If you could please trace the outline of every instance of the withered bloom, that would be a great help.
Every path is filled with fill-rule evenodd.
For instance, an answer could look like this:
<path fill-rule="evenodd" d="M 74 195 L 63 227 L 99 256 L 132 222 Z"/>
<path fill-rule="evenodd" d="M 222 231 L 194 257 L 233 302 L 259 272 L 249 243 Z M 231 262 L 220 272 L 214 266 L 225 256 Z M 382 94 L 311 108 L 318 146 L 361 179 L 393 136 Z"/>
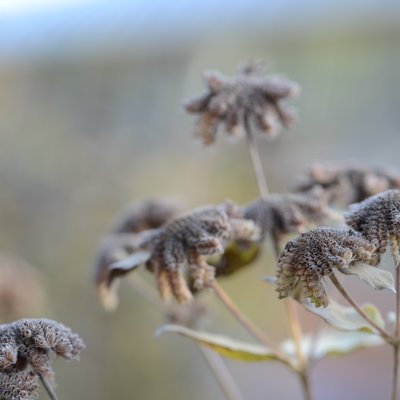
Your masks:
<path fill-rule="evenodd" d="M 132 205 L 126 210 L 122 214 L 118 219 L 112 231 L 114 233 L 138 233 L 144 230 L 157 228 L 163 224 L 168 220 L 182 212 L 183 208 L 183 203 L 175 199 L 159 198 L 152 198 Z"/>
<path fill-rule="evenodd" d="M 324 188 L 329 198 L 330 202 L 335 202 L 345 206 L 355 202 L 359 202 L 371 196 L 389 189 L 400 189 L 400 173 L 389 169 L 372 167 L 356 163 L 348 162 L 337 163 L 316 163 L 303 175 L 299 176 L 292 186 L 293 190 L 299 192 L 307 191 L 317 186 Z"/>
<path fill-rule="evenodd" d="M 369 198 L 359 203 L 352 205 L 349 212 L 345 214 L 346 223 L 351 227 L 362 234 L 368 240 L 376 245 L 379 253 L 382 254 L 386 251 L 388 244 L 390 245 L 391 253 L 397 265 L 400 263 L 400 190 L 390 190 Z"/>
<path fill-rule="evenodd" d="M 51 365 L 51 352 L 68 360 L 79 359 L 79 355 L 84 346 L 82 339 L 61 323 L 45 319 L 22 319 L 9 324 L 0 325 L 0 372 L 8 374 L 13 374 L 24 370 L 29 367 L 37 374 L 41 375 L 50 383 L 54 383 L 54 372 Z"/>
<path fill-rule="evenodd" d="M 271 195 L 266 199 L 260 199 L 246 206 L 244 212 L 244 217 L 252 220 L 261 228 L 261 241 L 269 234 L 276 243 L 280 243 L 285 235 L 296 232 L 300 232 L 309 225 L 318 224 L 330 215 L 327 206 L 327 200 L 321 188 L 315 188 L 308 193 L 288 194 L 275 194 Z"/>
<path fill-rule="evenodd" d="M 376 264 L 375 252 L 377 248 L 368 241 L 359 233 L 351 229 L 316 228 L 299 236 L 293 240 L 287 243 L 278 261 L 277 268 L 277 290 L 280 299 L 290 296 L 300 300 L 307 296 L 316 307 L 328 306 L 328 297 L 322 283 L 322 279 L 332 274 L 334 269 L 348 275 L 355 273 L 352 269 L 358 262 Z"/>
<path fill-rule="evenodd" d="M 24 371 L 20 372 L 8 374 L 0 373 L 0 400 L 30 400 L 39 398 L 37 392 L 39 384 L 38 383 L 38 376 L 31 371 Z"/>
<path fill-rule="evenodd" d="M 215 274 L 215 268 L 207 263 L 206 256 L 223 253 L 224 248 L 229 241 L 238 238 L 248 239 L 257 235 L 257 229 L 251 221 L 242 219 L 240 209 L 229 202 L 218 206 L 210 206 L 195 210 L 188 214 L 168 221 L 158 229 L 144 231 L 133 237 L 135 250 L 131 256 L 119 262 L 109 265 L 107 270 L 103 269 L 102 279 L 105 283 L 104 287 L 110 288 L 113 280 L 118 274 L 123 275 L 140 264 L 146 264 L 147 268 L 155 274 L 158 287 L 161 297 L 165 300 L 169 298 L 171 294 L 181 303 L 189 302 L 192 298 L 192 294 L 188 287 L 187 280 L 187 274 L 193 282 L 194 288 L 199 290 L 208 285 L 213 281 Z M 102 284 L 100 279 L 97 284 Z"/>
<path fill-rule="evenodd" d="M 187 100 L 184 105 L 187 112 L 200 114 L 197 124 L 195 134 L 201 138 L 204 144 L 212 144 L 215 140 L 219 123 L 224 122 L 228 133 L 235 133 L 239 126 L 251 122 L 260 130 L 272 136 L 277 133 L 277 121 L 286 128 L 290 127 L 294 119 L 293 113 L 284 105 L 284 101 L 295 97 L 299 91 L 298 85 L 281 77 L 265 76 L 264 69 L 257 63 L 248 63 L 241 67 L 234 76 L 228 77 L 217 71 L 205 71 L 204 78 L 208 89 L 202 94 Z"/>
<path fill-rule="evenodd" d="M 0 254 L 0 321 L 7 322 L 26 316 L 35 316 L 43 311 L 45 300 L 45 292 L 38 271 L 32 266 L 17 257 L 3 254 Z"/>

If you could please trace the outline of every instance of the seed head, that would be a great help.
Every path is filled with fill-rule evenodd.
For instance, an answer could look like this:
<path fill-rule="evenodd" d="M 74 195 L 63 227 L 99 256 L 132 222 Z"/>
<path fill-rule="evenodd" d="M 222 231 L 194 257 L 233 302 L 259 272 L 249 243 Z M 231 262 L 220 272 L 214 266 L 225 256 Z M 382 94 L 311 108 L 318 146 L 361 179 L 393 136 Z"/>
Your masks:
<path fill-rule="evenodd" d="M 371 196 L 389 189 L 400 189 L 400 173 L 392 170 L 381 168 L 375 168 L 360 164 L 351 163 L 317 163 L 311 166 L 307 173 L 298 177 L 292 186 L 293 190 L 297 192 L 303 192 L 315 187 L 320 186 L 325 189 L 330 202 L 335 202 L 345 206 L 355 202 L 359 202 Z"/>
<path fill-rule="evenodd" d="M 38 398 L 38 394 L 37 392 L 39 384 L 38 383 L 38 376 L 31 371 L 21 371 L 23 372 L 9 373 L 11 374 L 0 373 L 0 400 L 32 400 Z"/>
<path fill-rule="evenodd" d="M 22 319 L 9 324 L 0 325 L 0 372 L 9 374 L 13 374 L 23 370 L 27 367 L 30 366 L 34 372 L 43 376 L 50 382 L 54 382 L 54 372 L 51 365 L 50 355 L 52 352 L 68 360 L 79 359 L 79 355 L 81 351 L 85 346 L 81 338 L 67 327 L 60 323 L 45 319 Z"/>
<path fill-rule="evenodd" d="M 174 199 L 158 198 L 154 198 L 138 203 L 136 203 L 127 208 L 118 219 L 112 232 L 117 234 L 122 233 L 138 233 L 144 230 L 158 228 L 168 220 L 182 212 L 183 208 L 182 202 Z"/>
<path fill-rule="evenodd" d="M 212 144 L 215 140 L 219 123 L 224 122 L 228 133 L 235 133 L 241 125 L 251 121 L 259 130 L 271 136 L 277 133 L 277 122 L 287 128 L 291 126 L 294 119 L 293 113 L 282 103 L 286 100 L 295 97 L 299 91 L 298 85 L 281 77 L 275 77 L 265 76 L 264 68 L 255 62 L 246 64 L 240 68 L 234 76 L 228 77 L 217 71 L 207 71 L 204 75 L 207 90 L 202 94 L 187 100 L 184 105 L 188 112 L 200 114 L 197 124 L 195 134 L 201 138 L 204 144 Z"/>
<path fill-rule="evenodd" d="M 376 245 L 378 253 L 383 254 L 386 250 L 389 243 L 390 245 L 391 253 L 396 263 L 399 264 L 400 260 L 400 190 L 390 190 L 371 197 L 359 203 L 355 204 L 350 207 L 350 211 L 345 214 L 346 223 L 351 227 L 362 234 L 368 240 Z"/>
<path fill-rule="evenodd" d="M 245 208 L 244 217 L 253 220 L 260 228 L 262 241 L 268 234 L 272 237 L 276 243 L 279 243 L 285 235 L 296 232 L 301 232 L 306 226 L 321 223 L 328 215 L 325 193 L 321 188 L 315 188 L 308 193 L 288 194 L 278 194 L 270 195 L 267 200 L 260 199 L 250 204 Z"/>
<path fill-rule="evenodd" d="M 358 262 L 369 263 L 374 261 L 376 247 L 365 239 L 361 234 L 351 229 L 316 228 L 299 236 L 293 240 L 287 243 L 278 261 L 277 268 L 277 290 L 280 299 L 290 296 L 301 299 L 307 296 L 316 307 L 328 305 L 328 297 L 321 280 L 332 273 L 334 269 L 349 275 L 349 267 Z"/>
<path fill-rule="evenodd" d="M 188 214 L 173 218 L 157 229 L 146 230 L 134 235 L 128 235 L 110 238 L 103 246 L 95 267 L 97 284 L 109 297 L 111 286 L 115 278 L 125 274 L 141 264 L 145 264 L 148 270 L 155 274 L 157 286 L 162 298 L 166 300 L 172 295 L 181 303 L 187 303 L 193 298 L 192 293 L 187 284 L 187 280 L 192 281 L 194 290 L 200 290 L 210 284 L 215 276 L 215 268 L 207 263 L 206 257 L 223 253 L 225 247 L 230 240 L 241 239 L 249 239 L 255 237 L 258 231 L 256 227 L 252 221 L 242 219 L 241 209 L 231 203 L 225 203 L 218 206 L 210 206 L 197 209 Z"/>

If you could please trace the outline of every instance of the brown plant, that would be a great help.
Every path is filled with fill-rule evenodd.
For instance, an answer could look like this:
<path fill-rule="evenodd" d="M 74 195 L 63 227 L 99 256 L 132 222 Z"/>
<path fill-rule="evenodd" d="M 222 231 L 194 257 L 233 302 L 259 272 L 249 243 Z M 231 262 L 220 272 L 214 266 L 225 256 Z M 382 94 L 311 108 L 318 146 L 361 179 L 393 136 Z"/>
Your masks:
<path fill-rule="evenodd" d="M 236 132 L 239 126 L 251 122 L 260 130 L 271 136 L 277 134 L 277 122 L 287 128 L 291 126 L 294 119 L 293 113 L 284 105 L 284 101 L 295 97 L 299 91 L 298 85 L 284 78 L 265 76 L 264 68 L 259 64 L 251 62 L 240 67 L 234 76 L 228 77 L 217 71 L 207 71 L 204 75 L 207 90 L 202 94 L 187 100 L 184 105 L 187 112 L 200 114 L 197 124 L 195 133 L 206 145 L 214 143 L 219 123 L 224 121 L 227 132 L 232 133 Z"/>
<path fill-rule="evenodd" d="M 0 400 L 28 400 L 37 399 L 38 395 L 37 391 L 39 386 L 38 377 L 36 374 L 31 371 L 24 371 L 10 374 L 0 373 Z"/>
<path fill-rule="evenodd" d="M 346 274 L 351 274 L 351 266 L 359 262 L 376 264 L 376 247 L 368 241 L 359 233 L 351 229 L 317 228 L 300 235 L 287 243 L 277 263 L 277 290 L 280 299 L 290 296 L 300 300 L 305 297 L 310 299 L 316 307 L 328 305 L 328 297 L 322 283 L 323 278 L 332 274 L 334 269 Z"/>
<path fill-rule="evenodd" d="M 390 245 L 391 253 L 397 265 L 400 263 L 400 190 L 388 190 L 351 206 L 350 211 L 345 214 L 346 223 L 351 227 L 362 234 L 368 240 L 376 245 L 378 253 L 382 255 L 386 251 L 388 244 Z"/>
<path fill-rule="evenodd" d="M 389 189 L 396 189 L 400 188 L 400 173 L 386 168 L 376 168 L 353 162 L 338 162 L 336 163 L 316 163 L 310 167 L 308 171 L 296 179 L 292 186 L 293 190 L 297 192 L 305 192 L 315 187 L 320 186 L 325 189 L 330 202 L 339 204 L 345 206 L 355 202 L 359 202 L 371 196 Z"/>
<path fill-rule="evenodd" d="M 281 243 L 284 236 L 291 233 L 300 232 L 308 226 L 320 223 L 329 216 L 329 212 L 327 208 L 327 200 L 323 190 L 320 188 L 315 188 L 309 192 L 294 194 L 275 194 L 271 195 L 266 199 L 259 199 L 246 206 L 244 210 L 244 217 L 253 220 L 260 228 L 261 232 L 260 239 L 263 240 L 267 235 L 271 237 L 275 243 Z"/>

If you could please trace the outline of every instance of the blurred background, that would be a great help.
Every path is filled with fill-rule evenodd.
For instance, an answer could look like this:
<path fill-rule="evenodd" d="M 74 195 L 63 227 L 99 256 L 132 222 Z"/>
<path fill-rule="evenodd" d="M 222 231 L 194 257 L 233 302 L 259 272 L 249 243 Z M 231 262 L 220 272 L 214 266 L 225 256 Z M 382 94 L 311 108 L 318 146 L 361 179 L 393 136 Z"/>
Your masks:
<path fill-rule="evenodd" d="M 206 149 L 193 138 L 193 118 L 182 111 L 182 99 L 202 91 L 201 71 L 212 68 L 231 74 L 241 62 L 250 59 L 265 61 L 271 73 L 283 73 L 303 87 L 301 97 L 294 102 L 299 114 L 296 126 L 273 141 L 262 138 L 258 141 L 270 187 L 276 192 L 284 192 L 295 175 L 315 160 L 361 160 L 372 164 L 398 167 L 400 112 L 400 2 L 391 1 L 321 1 L 204 0 L 200 2 L 153 0 L 0 0 L 0 251 L 19 255 L 37 268 L 45 287 L 47 303 L 40 315 L 61 321 L 83 336 L 87 346 L 80 363 L 56 362 L 59 399 L 125 399 L 178 400 L 224 399 L 197 348 L 187 340 L 173 335 L 154 339 L 154 331 L 164 322 L 162 317 L 124 281 L 122 285 L 120 308 L 112 314 L 103 311 L 96 297 L 90 273 L 97 245 L 116 215 L 128 203 L 151 196 L 163 195 L 182 198 L 189 207 L 218 202 L 230 198 L 242 204 L 259 196 L 244 141 L 233 141 L 221 132 L 215 146 Z M 316 397 L 324 400 L 360 398 L 375 400 L 389 394 L 390 370 L 389 351 L 379 348 L 321 362 L 312 377 Z M 283 306 L 260 277 L 273 272 L 273 259 L 268 251 L 261 261 L 221 283 L 237 302 L 275 341 L 285 338 L 288 332 Z M 298 382 L 284 367 L 276 364 L 227 362 L 246 399 L 301 399 Z M 251 340 L 210 294 L 205 300 L 209 305 L 208 328 L 211 332 L 228 333 L 237 338 Z M 390 294 L 377 293 L 349 278 L 345 284 L 356 292 L 358 299 L 375 301 L 385 312 L 394 308 Z M 302 314 L 308 330 L 315 324 L 310 315 Z"/>

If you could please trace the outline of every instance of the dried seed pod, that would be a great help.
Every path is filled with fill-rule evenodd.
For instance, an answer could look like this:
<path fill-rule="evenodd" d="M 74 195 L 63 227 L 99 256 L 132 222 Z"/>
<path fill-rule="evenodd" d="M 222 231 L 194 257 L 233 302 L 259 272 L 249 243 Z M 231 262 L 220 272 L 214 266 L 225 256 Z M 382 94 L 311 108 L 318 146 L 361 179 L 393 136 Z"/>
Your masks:
<path fill-rule="evenodd" d="M 368 241 L 359 233 L 351 229 L 316 228 L 299 236 L 293 240 L 287 243 L 278 261 L 277 268 L 277 290 L 280 299 L 290 296 L 300 300 L 305 297 L 309 298 L 316 307 L 328 305 L 328 297 L 321 280 L 332 273 L 334 269 L 346 274 L 352 274 L 351 267 L 359 262 L 374 263 L 376 247 Z"/>
<path fill-rule="evenodd" d="M 345 206 L 355 202 L 359 202 L 371 196 L 389 189 L 400 189 L 400 173 L 395 171 L 384 168 L 376 168 L 352 162 L 341 162 L 339 163 L 316 163 L 303 175 L 299 176 L 292 186 L 292 189 L 297 192 L 301 192 L 308 191 L 317 186 L 324 188 L 326 192 L 330 202 L 339 204 Z"/>
<path fill-rule="evenodd" d="M 207 263 L 206 257 L 216 254 L 222 254 L 229 241 L 237 239 L 250 239 L 258 235 L 258 230 L 252 221 L 241 219 L 241 210 L 232 203 L 228 202 L 218 206 L 210 206 L 195 210 L 188 214 L 168 220 L 164 225 L 157 229 L 143 231 L 135 235 L 113 238 L 106 242 L 95 266 L 97 286 L 105 292 L 105 297 L 110 297 L 110 289 L 114 278 L 125 274 L 141 264 L 145 264 L 149 270 L 155 274 L 157 286 L 162 298 L 167 301 L 172 294 L 181 303 L 189 302 L 193 297 L 186 280 L 192 280 L 194 289 L 199 290 L 209 285 L 215 277 L 215 268 Z M 119 244 L 114 240 L 122 240 Z"/>
<path fill-rule="evenodd" d="M 39 386 L 38 380 L 38 376 L 34 372 L 30 371 L 22 371 L 24 372 L 9 373 L 11 374 L 0 373 L 0 400 L 30 400 L 37 399 L 38 395 L 37 391 Z"/>
<path fill-rule="evenodd" d="M 308 193 L 290 194 L 277 194 L 271 195 L 266 199 L 259 199 L 245 207 L 244 213 L 244 217 L 253 221 L 261 228 L 261 241 L 269 234 L 276 243 L 280 243 L 285 235 L 296 232 L 301 232 L 306 226 L 320 223 L 329 216 L 329 212 L 327 208 L 327 200 L 323 190 L 320 188 L 315 188 Z"/>
<path fill-rule="evenodd" d="M 51 365 L 50 353 L 52 352 L 68 360 L 79 359 L 79 355 L 81 351 L 85 346 L 81 338 L 67 327 L 58 322 L 45 319 L 22 319 L 9 324 L 0 325 L 0 372 L 8 374 L 14 374 L 19 372 L 30 366 L 35 373 L 40 374 L 50 383 L 54 383 L 54 372 Z"/>
<path fill-rule="evenodd" d="M 204 75 L 207 91 L 200 95 L 187 100 L 184 105 L 188 112 L 200 114 L 196 128 L 196 135 L 200 137 L 204 144 L 212 144 L 215 140 L 219 123 L 224 122 L 228 132 L 232 134 L 236 132 L 240 125 L 244 125 L 247 121 L 251 122 L 261 131 L 271 136 L 276 135 L 278 122 L 283 126 L 287 128 L 293 124 L 294 114 L 282 102 L 296 96 L 299 91 L 298 85 L 284 78 L 265 76 L 264 68 L 259 64 L 250 62 L 242 66 L 233 77 L 228 77 L 217 71 L 207 71 Z"/>
<path fill-rule="evenodd" d="M 144 230 L 158 228 L 168 220 L 178 215 L 184 208 L 183 203 L 175 199 L 161 198 L 154 198 L 133 204 L 119 216 L 112 231 L 114 234 L 127 233 L 138 233 Z"/>
<path fill-rule="evenodd" d="M 355 204 L 350 207 L 350 211 L 345 214 L 346 223 L 351 227 L 362 234 L 368 240 L 377 246 L 379 254 L 384 254 L 389 243 L 391 252 L 397 266 L 400 262 L 400 256 L 399 252 L 400 246 L 400 190 L 389 190 L 371 197 L 359 203 Z"/>

